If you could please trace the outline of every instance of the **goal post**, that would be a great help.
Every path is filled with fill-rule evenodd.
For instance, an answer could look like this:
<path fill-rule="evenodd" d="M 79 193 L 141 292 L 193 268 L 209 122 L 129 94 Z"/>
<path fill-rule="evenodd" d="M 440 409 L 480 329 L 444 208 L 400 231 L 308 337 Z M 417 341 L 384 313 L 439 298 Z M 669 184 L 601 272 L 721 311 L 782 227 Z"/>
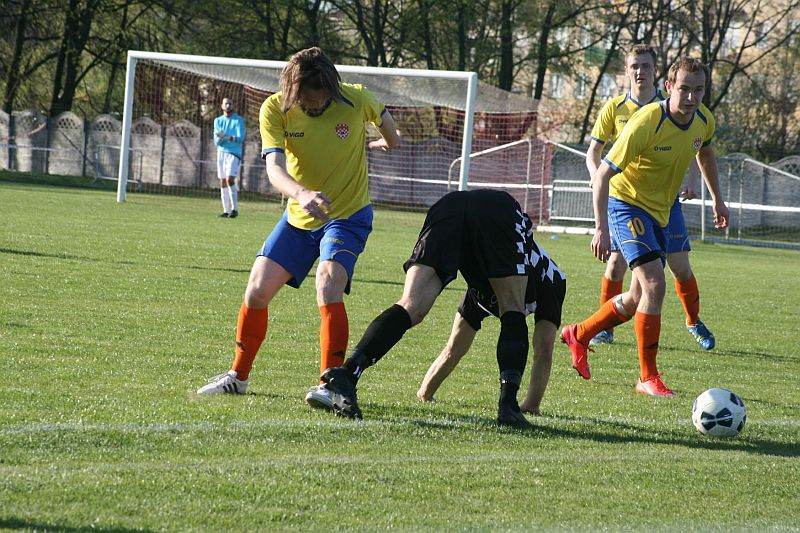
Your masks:
<path fill-rule="evenodd" d="M 136 118 L 146 119 L 153 123 L 153 131 L 164 127 L 156 113 L 163 113 L 173 95 L 187 88 L 162 86 L 160 81 L 153 87 L 137 88 L 137 70 L 146 64 L 184 75 L 189 82 L 201 85 L 189 88 L 198 92 L 211 92 L 211 85 L 200 80 L 216 80 L 243 88 L 243 99 L 253 100 L 248 107 L 260 106 L 264 96 L 279 91 L 279 74 L 287 62 L 278 61 L 172 54 L 130 50 L 128 54 L 118 173 L 117 202 L 124 202 L 131 172 L 132 130 Z M 459 189 L 467 189 L 469 181 L 471 152 L 479 83 L 475 72 L 467 72 L 338 65 L 336 67 L 344 82 L 362 83 L 375 94 L 378 100 L 392 110 L 399 109 L 431 109 L 431 117 L 412 117 L 406 122 L 439 120 L 443 110 L 456 110 L 456 115 L 450 114 L 443 119 L 450 134 L 460 132 L 460 153 Z M 157 172 L 159 184 L 172 184 L 164 178 L 164 158 L 175 157 L 168 154 L 163 137 L 159 153 L 156 140 L 150 148 L 152 161 L 161 157 L 161 166 Z M 207 117 L 214 111 L 207 102 L 201 103 L 199 96 L 196 102 L 181 101 L 181 105 Z M 200 151 L 184 149 L 191 164 L 208 166 L 210 162 L 197 155 L 203 153 L 201 145 Z M 448 164 L 455 158 L 447 155 L 439 145 L 430 149 L 439 150 Z M 151 112 L 143 111 L 137 112 L 137 102 L 144 102 Z M 146 103 L 144 95 L 137 94 L 137 90 L 153 94 L 152 101 Z M 191 174 L 192 170 L 184 170 L 178 174 Z M 199 130 L 203 124 L 193 124 Z M 211 97 L 204 93 L 203 97 L 207 100 Z"/>

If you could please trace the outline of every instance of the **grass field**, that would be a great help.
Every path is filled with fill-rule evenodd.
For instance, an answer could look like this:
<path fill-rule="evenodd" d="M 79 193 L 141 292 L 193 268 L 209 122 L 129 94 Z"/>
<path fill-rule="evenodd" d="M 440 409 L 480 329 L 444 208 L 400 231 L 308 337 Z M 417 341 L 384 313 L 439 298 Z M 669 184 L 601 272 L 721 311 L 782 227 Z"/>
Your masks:
<path fill-rule="evenodd" d="M 676 401 L 655 400 L 633 394 L 637 365 L 632 327 L 620 327 L 616 343 L 592 355 L 593 380 L 584 383 L 571 368 L 565 347 L 557 344 L 551 384 L 532 432 L 495 428 L 497 376 L 494 346 L 500 321 L 488 320 L 462 364 L 440 390 L 435 404 L 420 404 L 414 397 L 420 380 L 445 341 L 464 285 L 460 279 L 445 291 L 428 318 L 361 380 L 359 392 L 365 419 L 361 424 L 308 409 L 302 398 L 318 374 L 318 318 L 312 283 L 280 293 L 270 310 L 270 331 L 252 374 L 247 396 L 199 398 L 192 392 L 210 376 L 229 368 L 236 315 L 255 251 L 280 214 L 278 204 L 244 202 L 237 220 L 217 219 L 218 199 L 135 195 L 119 206 L 110 191 L 0 182 L 0 199 L 5 221 L 0 232 L 0 529 L 55 529 L 71 531 L 315 529 L 518 529 L 797 530 L 800 524 L 800 354 L 800 253 L 791 251 L 696 244 L 692 258 L 703 296 L 702 317 L 717 336 L 718 349 L 703 354 L 684 330 L 679 303 L 670 289 L 666 297 L 659 362 L 667 383 L 680 394 Z M 423 218 L 421 214 L 377 210 L 374 232 L 360 261 L 348 307 L 353 345 L 371 319 L 400 296 L 402 268 Z M 580 320 L 595 307 L 601 265 L 591 258 L 586 237 L 538 237 L 569 277 L 564 322 Z M 713 386 L 727 386 L 744 397 L 749 423 L 738 439 L 720 440 L 700 436 L 689 422 L 691 401 L 699 392 Z"/>

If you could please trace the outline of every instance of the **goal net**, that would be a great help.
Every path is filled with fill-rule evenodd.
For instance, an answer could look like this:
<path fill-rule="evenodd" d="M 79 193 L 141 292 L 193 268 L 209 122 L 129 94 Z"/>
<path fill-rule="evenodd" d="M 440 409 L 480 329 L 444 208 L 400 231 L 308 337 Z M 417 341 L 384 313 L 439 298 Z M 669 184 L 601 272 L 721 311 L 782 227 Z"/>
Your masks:
<path fill-rule="evenodd" d="M 710 241 L 762 246 L 783 247 L 800 249 L 800 157 L 792 156 L 768 166 L 743 154 L 731 154 L 717 159 L 721 194 L 730 211 L 729 227 L 724 230 L 714 230 L 710 195 L 704 186 L 696 186 L 702 197 L 681 203 L 688 231 L 695 238 Z M 592 233 L 594 226 L 591 191 L 585 161 L 586 153 L 579 148 L 552 142 L 550 176 L 544 179 L 552 184 L 549 200 L 549 229 L 553 231 L 576 233 Z"/>
<path fill-rule="evenodd" d="M 547 145 L 529 138 L 536 118 L 531 99 L 478 83 L 475 73 L 349 66 L 336 66 L 344 82 L 364 85 L 391 111 L 403 139 L 399 148 L 388 152 L 368 151 L 371 199 L 378 203 L 408 208 L 426 208 L 449 190 L 473 187 L 472 183 L 506 189 L 528 205 L 533 216 L 542 216 L 545 165 L 548 154 Z M 240 190 L 267 196 L 278 195 L 270 186 L 260 157 L 261 145 L 257 115 L 264 99 L 279 90 L 279 77 L 285 62 L 164 54 L 130 51 L 128 57 L 125 112 L 123 116 L 121 149 L 107 145 L 97 156 L 99 168 L 110 168 L 117 162 L 119 183 L 118 200 L 123 201 L 127 192 L 190 194 L 210 192 L 219 187 L 216 171 L 216 147 L 213 142 L 213 119 L 221 114 L 220 105 L 223 98 L 233 99 L 235 111 L 246 119 L 246 135 L 240 175 Z M 379 137 L 378 131 L 369 125 L 368 140 Z"/>

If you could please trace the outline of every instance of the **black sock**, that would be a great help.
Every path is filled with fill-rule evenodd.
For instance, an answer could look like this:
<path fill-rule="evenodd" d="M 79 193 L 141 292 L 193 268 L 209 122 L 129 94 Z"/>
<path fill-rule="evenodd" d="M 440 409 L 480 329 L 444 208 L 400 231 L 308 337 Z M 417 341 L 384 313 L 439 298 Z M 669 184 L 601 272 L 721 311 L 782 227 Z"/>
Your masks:
<path fill-rule="evenodd" d="M 404 334 L 412 325 L 411 319 L 407 312 L 402 306 L 395 304 L 376 317 L 368 327 L 344 365 L 353 375 L 356 381 L 364 370 L 378 361 L 401 339 Z"/>
<path fill-rule="evenodd" d="M 501 318 L 501 329 L 497 345 L 497 359 L 500 372 L 501 388 L 501 401 L 512 400 L 516 404 L 516 397 L 526 365 L 529 346 L 528 329 L 525 317 L 521 312 L 505 312 Z"/>
<path fill-rule="evenodd" d="M 517 395 L 519 388 L 519 382 L 508 381 L 501 378 L 500 385 L 500 393 L 499 404 L 509 404 L 513 406 L 518 406 Z"/>

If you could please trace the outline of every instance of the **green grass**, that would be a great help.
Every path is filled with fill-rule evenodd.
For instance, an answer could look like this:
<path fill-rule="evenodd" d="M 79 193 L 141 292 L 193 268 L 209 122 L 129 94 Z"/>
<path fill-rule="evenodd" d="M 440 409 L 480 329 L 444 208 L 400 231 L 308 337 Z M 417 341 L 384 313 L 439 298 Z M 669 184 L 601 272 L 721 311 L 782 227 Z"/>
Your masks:
<path fill-rule="evenodd" d="M 718 349 L 703 354 L 684 330 L 678 301 L 670 290 L 666 297 L 659 362 L 667 383 L 680 394 L 676 401 L 661 401 L 634 395 L 637 367 L 632 327 L 619 327 L 616 343 L 592 354 L 593 380 L 584 383 L 571 369 L 565 348 L 557 344 L 551 383 L 534 431 L 522 432 L 495 428 L 497 377 L 494 347 L 500 321 L 488 320 L 469 355 L 437 394 L 438 403 L 423 406 L 414 399 L 420 380 L 445 341 L 464 286 L 461 279 L 445 290 L 428 318 L 361 380 L 360 396 L 366 420 L 359 424 L 308 409 L 301 399 L 318 374 L 318 318 L 312 282 L 281 292 L 270 309 L 270 330 L 245 397 L 197 398 L 192 391 L 229 365 L 236 316 L 254 254 L 280 214 L 277 203 L 243 202 L 238 220 L 217 219 L 218 200 L 132 194 L 119 206 L 110 191 L 0 181 L 0 205 L 6 214 L 0 234 L 0 528 L 84 530 L 425 529 L 797 529 L 800 522 L 800 390 L 797 377 L 800 372 L 800 255 L 794 251 L 696 244 L 692 259 L 703 296 L 702 316 L 717 336 Z M 423 215 L 378 209 L 373 234 L 360 261 L 348 305 L 352 345 L 373 317 L 399 297 L 403 280 L 402 261 L 408 256 Z M 591 258 L 586 237 L 538 237 L 569 276 L 564 322 L 579 320 L 595 309 L 601 265 Z M 700 390 L 725 385 L 742 395 L 748 407 L 748 425 L 738 439 L 720 440 L 700 436 L 689 422 L 691 401 Z"/>

